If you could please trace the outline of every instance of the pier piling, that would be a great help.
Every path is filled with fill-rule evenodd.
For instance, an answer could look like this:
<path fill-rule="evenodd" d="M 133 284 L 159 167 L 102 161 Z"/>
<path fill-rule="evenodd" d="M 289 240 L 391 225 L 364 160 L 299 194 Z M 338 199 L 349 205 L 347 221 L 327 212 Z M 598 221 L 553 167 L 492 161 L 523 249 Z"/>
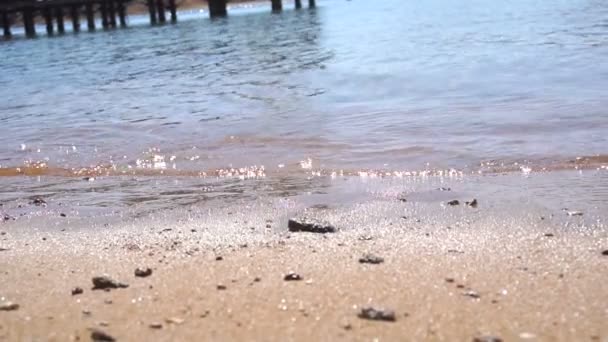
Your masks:
<path fill-rule="evenodd" d="M 314 0 L 310 0 L 308 1 L 309 7 L 310 8 L 315 8 L 316 6 L 316 1 Z"/>
<path fill-rule="evenodd" d="M 64 17 L 63 8 L 60 6 L 55 8 L 55 15 L 57 23 L 57 30 L 58 34 L 64 34 L 65 32 Z"/>
<path fill-rule="evenodd" d="M 223 17 L 227 16 L 227 1 L 225 0 L 208 0 L 209 11 L 210 15 L 211 18 L 218 17 Z"/>
<path fill-rule="evenodd" d="M 295 7 L 296 9 L 300 9 L 302 8 L 302 4 L 301 0 L 295 0 Z"/>
<path fill-rule="evenodd" d="M 166 17 L 165 8 L 163 0 L 156 0 L 157 7 L 158 19 L 159 23 L 164 24 L 166 21 Z"/>
<path fill-rule="evenodd" d="M 108 3 L 108 14 L 111 28 L 115 28 L 117 27 L 116 14 L 116 10 L 114 0 L 109 0 Z"/>
<path fill-rule="evenodd" d="M 2 12 L 1 15 L 3 31 L 3 35 L 5 38 L 9 38 L 11 36 L 10 21 L 9 17 L 7 12 Z"/>
<path fill-rule="evenodd" d="M 108 15 L 107 7 L 107 3 L 106 1 L 102 1 L 100 5 L 101 20 L 103 29 L 107 29 L 109 28 Z"/>
<path fill-rule="evenodd" d="M 89 2 L 87 2 L 85 6 L 86 15 L 87 19 L 87 26 L 89 31 L 94 31 L 95 29 L 95 20 L 94 13 L 93 4 Z"/>
<path fill-rule="evenodd" d="M 49 35 L 49 36 L 54 34 L 53 17 L 50 8 L 44 8 L 43 12 L 43 16 L 45 21 L 47 35 Z"/>
<path fill-rule="evenodd" d="M 150 19 L 150 23 L 153 25 L 157 23 L 156 8 L 154 2 L 154 0 L 147 0 L 147 4 L 149 11 Z"/>
<path fill-rule="evenodd" d="M 282 10 L 282 0 L 271 0 L 272 13 L 273 12 L 281 12 Z"/>
<path fill-rule="evenodd" d="M 124 2 L 121 0 L 119 0 L 117 6 L 118 4 L 118 11 L 120 26 L 123 28 L 127 26 L 126 19 L 126 8 Z"/>
<path fill-rule="evenodd" d="M 173 23 L 177 22 L 177 16 L 176 5 L 176 1 L 174 0 L 168 0 L 171 17 L 171 22 Z"/>
<path fill-rule="evenodd" d="M 34 12 L 33 8 L 27 7 L 23 9 L 23 19 L 25 32 L 26 36 L 31 38 L 36 36 L 36 33 L 34 21 Z"/>
<path fill-rule="evenodd" d="M 70 8 L 70 14 L 72 22 L 73 32 L 76 33 L 80 32 L 80 22 L 79 9 L 78 5 L 72 5 Z"/>

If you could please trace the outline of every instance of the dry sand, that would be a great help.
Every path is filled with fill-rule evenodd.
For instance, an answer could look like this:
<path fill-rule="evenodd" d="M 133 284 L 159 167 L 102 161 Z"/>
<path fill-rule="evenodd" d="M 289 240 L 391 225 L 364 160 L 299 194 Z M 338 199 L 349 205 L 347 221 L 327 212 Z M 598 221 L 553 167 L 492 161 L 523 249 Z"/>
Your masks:
<path fill-rule="evenodd" d="M 413 186 L 404 194 L 392 191 L 393 185 L 370 197 L 327 207 L 319 206 L 329 198 L 321 196 L 311 203 L 311 195 L 291 198 L 261 198 L 158 213 L 139 219 L 127 219 L 108 225 L 94 220 L 84 229 L 89 218 L 63 225 L 41 215 L 0 224 L 0 303 L 19 303 L 18 310 L 0 312 L 0 340 L 13 341 L 48 340 L 52 341 L 91 340 L 91 328 L 103 330 L 120 341 L 249 340 L 301 340 L 472 341 L 475 337 L 494 336 L 505 340 L 582 341 L 589 340 L 608 341 L 608 256 L 601 253 L 608 248 L 608 236 L 603 212 L 605 204 L 587 200 L 583 216 L 569 216 L 558 207 L 544 206 L 542 196 L 530 196 L 531 191 L 496 193 L 499 188 L 472 182 L 448 184 L 456 191 L 442 192 L 433 189 L 435 185 Z M 333 223 L 341 230 L 334 234 L 288 233 L 286 219 L 303 211 Z M 106 291 L 92 290 L 91 277 L 104 274 L 129 284 L 129 288 Z M 357 316 L 361 309 L 368 306 L 395 311 L 395 322 L 363 320 Z M 447 198 L 465 199 L 470 189 L 479 189 L 478 208 L 445 205 Z M 358 259 L 369 252 L 385 259 L 381 264 L 361 264 Z M 134 277 L 136 267 L 151 267 L 154 272 L 147 278 Z M 283 276 L 292 271 L 303 277 L 301 281 L 285 281 Z M 84 294 L 71 295 L 73 287 L 82 287 Z M 315 209 L 304 209 L 316 203 Z"/>

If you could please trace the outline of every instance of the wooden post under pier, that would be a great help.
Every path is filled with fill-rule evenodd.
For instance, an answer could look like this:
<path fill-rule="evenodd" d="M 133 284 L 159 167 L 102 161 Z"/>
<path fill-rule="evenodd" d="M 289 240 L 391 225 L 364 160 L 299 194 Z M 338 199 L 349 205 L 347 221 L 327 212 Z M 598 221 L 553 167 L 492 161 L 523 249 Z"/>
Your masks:
<path fill-rule="evenodd" d="M 171 22 L 173 23 L 177 22 L 177 16 L 176 5 L 176 1 L 174 0 L 168 0 L 171 17 Z"/>
<path fill-rule="evenodd" d="M 32 38 L 36 36 L 35 26 L 34 19 L 34 9 L 29 7 L 27 7 L 23 9 L 23 17 L 24 27 L 26 35 L 28 38 Z"/>
<path fill-rule="evenodd" d="M 108 14 L 110 22 L 110 26 L 113 28 L 116 28 L 117 26 L 116 15 L 116 10 L 114 0 L 109 0 L 108 3 Z"/>
<path fill-rule="evenodd" d="M 85 6 L 86 15 L 87 19 L 87 26 L 89 31 L 93 31 L 96 29 L 95 26 L 95 21 L 93 5 L 91 2 L 87 2 Z"/>
<path fill-rule="evenodd" d="M 55 15 L 57 23 L 57 32 L 60 34 L 64 34 L 65 32 L 64 17 L 63 8 L 60 6 L 55 8 Z"/>
<path fill-rule="evenodd" d="M 154 1 L 155 0 L 147 0 L 147 4 L 149 11 L 150 18 L 150 22 L 153 26 L 154 25 L 157 23 L 156 8 Z"/>
<path fill-rule="evenodd" d="M 227 1 L 225 0 L 208 0 L 209 9 L 210 17 L 214 18 L 215 17 L 223 17 L 227 16 Z"/>
<path fill-rule="evenodd" d="M 282 10 L 282 0 L 271 0 L 272 13 L 273 12 L 281 12 Z"/>
<path fill-rule="evenodd" d="M 127 26 L 126 19 L 126 7 L 123 0 L 119 0 L 118 3 L 118 11 L 120 26 L 123 28 Z"/>
<path fill-rule="evenodd" d="M 10 27 L 10 20 L 7 12 L 3 11 L 0 18 L 2 19 L 3 35 L 5 38 L 9 38 L 12 35 Z"/>
<path fill-rule="evenodd" d="M 70 8 L 70 14 L 72 22 L 73 32 L 77 34 L 80 30 L 80 25 L 79 6 L 77 5 L 72 5 Z"/>
<path fill-rule="evenodd" d="M 156 1 L 158 16 L 159 23 L 164 24 L 166 21 L 166 16 L 164 2 L 163 0 L 156 0 Z"/>
<path fill-rule="evenodd" d="M 108 15 L 107 6 L 107 2 L 104 0 L 102 0 L 102 1 L 100 5 L 101 20 L 103 29 L 107 29 L 109 28 Z"/>
<path fill-rule="evenodd" d="M 313 8 L 316 7 L 316 1 L 314 0 L 310 0 L 308 1 L 309 5 L 309 8 Z"/>
<path fill-rule="evenodd" d="M 295 7 L 296 9 L 300 9 L 302 8 L 302 4 L 301 0 L 295 0 Z"/>
<path fill-rule="evenodd" d="M 43 15 L 45 22 L 47 35 L 49 35 L 49 36 L 54 34 L 53 18 L 50 7 L 45 7 L 43 10 Z"/>

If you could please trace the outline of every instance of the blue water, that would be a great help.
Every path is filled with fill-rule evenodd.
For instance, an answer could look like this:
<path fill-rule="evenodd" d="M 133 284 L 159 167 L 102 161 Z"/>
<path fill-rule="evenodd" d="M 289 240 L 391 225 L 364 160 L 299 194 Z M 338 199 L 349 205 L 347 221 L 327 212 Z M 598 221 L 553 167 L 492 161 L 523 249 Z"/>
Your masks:
<path fill-rule="evenodd" d="M 211 21 L 203 11 L 180 12 L 178 25 L 148 27 L 145 16 L 130 18 L 130 29 L 29 40 L 20 38 L 0 43 L 0 168 L 35 166 L 52 169 L 70 170 L 102 165 L 116 170 L 165 169 L 181 171 L 204 171 L 231 166 L 265 165 L 266 170 L 296 170 L 310 157 L 313 169 L 366 169 L 413 170 L 450 167 L 473 170 L 488 161 L 498 164 L 529 163 L 535 165 L 562 164 L 579 156 L 608 155 L 608 2 L 588 0 L 538 1 L 437 0 L 319 1 L 317 10 L 292 10 L 290 1 L 282 14 L 270 14 L 269 4 L 231 9 L 228 19 Z"/>

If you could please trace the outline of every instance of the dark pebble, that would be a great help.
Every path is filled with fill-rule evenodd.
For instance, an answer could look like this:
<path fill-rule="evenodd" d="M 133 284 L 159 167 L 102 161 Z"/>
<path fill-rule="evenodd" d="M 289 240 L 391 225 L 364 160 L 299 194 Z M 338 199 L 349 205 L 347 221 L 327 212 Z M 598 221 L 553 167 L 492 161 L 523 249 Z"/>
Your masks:
<path fill-rule="evenodd" d="M 463 295 L 474 299 L 478 299 L 482 297 L 476 291 L 470 290 L 465 292 L 464 291 Z"/>
<path fill-rule="evenodd" d="M 284 276 L 284 280 L 287 281 L 298 281 L 302 280 L 302 278 L 299 274 L 292 272 L 290 272 Z"/>
<path fill-rule="evenodd" d="M 259 277 L 255 277 L 253 281 L 256 282 L 260 282 L 261 280 L 261 278 Z"/>
<path fill-rule="evenodd" d="M 358 315 L 359 318 L 363 319 L 381 321 L 393 322 L 396 321 L 396 316 L 394 311 L 388 310 L 376 309 L 372 307 L 368 307 L 366 308 L 362 308 Z"/>
<path fill-rule="evenodd" d="M 227 290 L 227 287 L 224 285 L 219 284 L 218 286 L 217 284 L 217 290 Z"/>
<path fill-rule="evenodd" d="M 372 254 L 367 254 L 365 255 L 359 259 L 359 263 L 378 264 L 383 263 L 384 261 L 384 259 L 382 257 L 376 256 Z"/>
<path fill-rule="evenodd" d="M 606 251 L 605 249 L 602 253 L 603 256 L 608 256 L 608 248 Z"/>
<path fill-rule="evenodd" d="M 501 342 L 503 341 L 501 338 L 493 336 L 479 336 L 481 337 L 477 337 L 473 338 L 473 342 Z"/>
<path fill-rule="evenodd" d="M 289 219 L 288 223 L 288 227 L 289 231 L 294 232 L 301 232 L 322 233 L 320 234 L 329 233 L 334 233 L 338 230 L 334 226 L 326 222 L 310 218 L 302 217 L 304 218 L 295 218 Z"/>
<path fill-rule="evenodd" d="M 10 302 L 6 302 L 1 304 L 0 305 L 0 311 L 14 311 L 19 309 L 19 304 Z"/>
<path fill-rule="evenodd" d="M 152 269 L 150 268 L 136 268 L 134 272 L 134 275 L 137 277 L 147 277 L 151 275 L 152 273 Z"/>
<path fill-rule="evenodd" d="M 43 199 L 40 197 L 36 197 L 29 203 L 37 206 L 46 206 L 47 202 Z"/>
<path fill-rule="evenodd" d="M 476 208 L 478 204 L 477 200 L 475 199 L 471 200 L 473 201 L 467 202 L 466 201 L 466 205 L 471 207 Z"/>
<path fill-rule="evenodd" d="M 163 327 L 161 323 L 155 322 L 149 324 L 149 328 L 156 329 L 162 329 L 162 327 Z"/>
<path fill-rule="evenodd" d="M 543 235 L 546 237 L 554 237 L 554 234 L 552 233 L 547 233 Z"/>
<path fill-rule="evenodd" d="M 451 206 L 455 206 L 460 204 L 461 203 L 457 200 L 450 200 L 452 201 L 448 201 L 447 204 Z"/>
<path fill-rule="evenodd" d="M 455 281 L 455 279 L 453 278 L 445 278 L 445 281 L 448 283 L 454 283 Z"/>
<path fill-rule="evenodd" d="M 72 289 L 71 294 L 74 295 L 78 295 L 83 293 L 84 292 L 82 288 L 80 287 L 76 287 Z"/>
<path fill-rule="evenodd" d="M 99 290 L 123 288 L 127 288 L 129 285 L 125 283 L 117 282 L 119 281 L 114 280 L 107 276 L 98 276 L 92 278 L 93 286 L 94 284 L 93 290 Z"/>
<path fill-rule="evenodd" d="M 216 256 L 215 260 L 218 261 L 222 261 L 223 259 L 223 257 L 221 256 Z"/>
<path fill-rule="evenodd" d="M 60 213 L 60 217 L 66 217 L 68 216 L 64 213 Z"/>
<path fill-rule="evenodd" d="M 114 337 L 103 331 L 98 329 L 91 329 L 91 337 L 92 341 L 97 342 L 97 341 L 102 342 L 112 342 L 117 340 Z"/>

